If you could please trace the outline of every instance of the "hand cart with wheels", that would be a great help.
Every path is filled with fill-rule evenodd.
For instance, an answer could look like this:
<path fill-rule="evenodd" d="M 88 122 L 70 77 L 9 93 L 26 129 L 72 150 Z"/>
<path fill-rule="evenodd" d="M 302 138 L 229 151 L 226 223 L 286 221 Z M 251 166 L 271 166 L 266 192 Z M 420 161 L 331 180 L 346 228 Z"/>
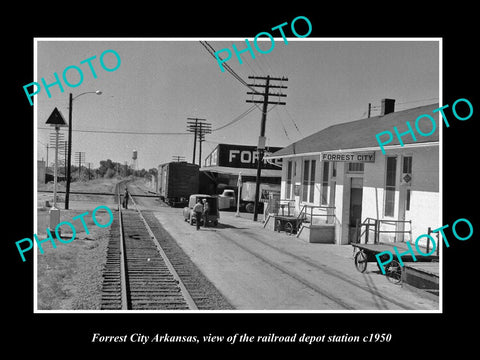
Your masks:
<path fill-rule="evenodd" d="M 297 233 L 303 221 L 303 218 L 299 218 L 294 216 L 282 215 L 275 215 L 275 231 L 284 231 L 289 235 L 293 235 L 291 234 Z"/>
<path fill-rule="evenodd" d="M 396 284 L 400 284 L 402 280 L 402 267 L 395 252 L 394 247 L 397 247 L 397 251 L 401 254 L 405 253 L 408 249 L 406 243 L 383 243 L 369 244 L 354 243 L 350 244 L 354 247 L 354 263 L 358 271 L 362 273 L 366 271 L 368 262 L 375 262 L 379 270 L 382 271 L 377 261 L 376 255 L 383 252 L 388 251 L 392 253 L 393 257 L 392 261 L 384 266 L 385 274 L 388 280 Z M 417 252 L 414 246 L 411 247 L 415 255 L 416 262 L 425 262 L 438 261 L 438 255 L 431 255 L 425 256 L 418 253 Z M 401 256 L 402 263 L 414 261 L 412 254 L 405 254 Z M 389 254 L 385 254 L 380 257 L 380 261 L 384 262 L 389 258 Z"/>

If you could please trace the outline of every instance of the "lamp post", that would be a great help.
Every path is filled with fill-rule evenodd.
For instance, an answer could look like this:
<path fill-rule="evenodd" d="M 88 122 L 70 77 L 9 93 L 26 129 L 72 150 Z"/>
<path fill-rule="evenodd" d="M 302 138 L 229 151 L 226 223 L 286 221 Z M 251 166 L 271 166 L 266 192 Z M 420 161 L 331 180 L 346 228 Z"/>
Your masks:
<path fill-rule="evenodd" d="M 72 93 L 69 94 L 69 122 L 68 127 L 69 125 L 68 134 L 68 152 L 67 159 L 68 157 L 67 166 L 67 181 L 66 185 L 65 204 L 65 209 L 69 209 L 69 198 L 71 178 L 71 153 L 72 147 L 71 149 L 72 143 L 72 110 L 73 100 L 83 95 L 93 93 L 101 96 L 102 92 L 98 90 L 96 91 L 85 92 L 73 97 Z"/>

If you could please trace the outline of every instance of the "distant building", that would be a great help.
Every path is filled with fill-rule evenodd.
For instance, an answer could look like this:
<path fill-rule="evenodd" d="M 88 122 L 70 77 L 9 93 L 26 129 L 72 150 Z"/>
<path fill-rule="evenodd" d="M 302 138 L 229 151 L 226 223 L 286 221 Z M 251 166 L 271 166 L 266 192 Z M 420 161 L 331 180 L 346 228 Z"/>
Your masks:
<path fill-rule="evenodd" d="M 370 243 L 375 235 L 382 241 L 414 241 L 420 235 L 427 233 L 429 227 L 435 229 L 441 226 L 439 188 L 439 134 L 438 113 L 432 113 L 438 104 L 394 112 L 394 100 L 382 101 L 381 115 L 331 126 L 296 142 L 268 156 L 269 160 L 283 160 L 281 187 L 281 199 L 285 202 L 289 201 L 295 214 L 299 214 L 302 210 L 315 215 L 305 230 L 305 237 L 313 242 L 318 240 L 312 235 L 316 228 L 330 227 L 331 231 L 328 239 L 323 238 L 318 241 L 345 244 L 355 241 L 360 233 L 360 241 L 364 242 L 368 233 Z M 417 136 L 415 142 L 410 134 L 402 135 L 403 147 L 394 134 L 392 142 L 385 146 L 386 155 L 382 153 L 375 135 L 386 130 L 393 131 L 395 125 L 401 134 L 407 130 L 406 120 L 413 126 L 418 116 L 428 114 L 435 118 L 437 131 L 428 136 Z M 378 224 L 378 228 L 362 226 L 356 226 L 367 223 Z"/>
<path fill-rule="evenodd" d="M 241 171 L 242 182 L 252 181 L 256 181 L 256 177 L 258 160 L 258 154 L 256 146 L 239 145 L 229 144 L 218 144 L 208 156 L 204 160 L 203 165 L 200 169 L 201 174 L 200 183 L 201 192 L 212 194 L 220 193 L 224 188 L 234 188 L 237 184 L 238 176 Z M 261 183 L 280 184 L 282 174 L 281 159 L 269 161 L 264 159 L 261 175 Z M 266 147 L 265 156 L 269 155 L 281 149 L 280 147 Z"/>

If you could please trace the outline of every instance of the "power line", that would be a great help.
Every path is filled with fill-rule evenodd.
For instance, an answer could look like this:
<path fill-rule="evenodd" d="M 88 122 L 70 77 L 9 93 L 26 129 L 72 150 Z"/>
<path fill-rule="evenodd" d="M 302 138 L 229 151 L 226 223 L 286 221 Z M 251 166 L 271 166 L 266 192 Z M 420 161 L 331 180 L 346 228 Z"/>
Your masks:
<path fill-rule="evenodd" d="M 290 142 L 291 140 L 286 129 L 282 119 L 280 115 L 278 118 L 279 119 L 284 132 L 286 137 Z M 278 111 L 277 109 L 277 113 L 278 115 Z"/>
<path fill-rule="evenodd" d="M 222 65 L 229 73 L 243 85 L 251 89 L 251 90 L 256 92 L 256 90 L 252 87 L 235 72 L 229 65 L 224 62 L 223 61 Z M 215 54 L 216 50 L 209 43 L 205 41 L 199 41 L 210 54 L 211 55 L 217 60 L 217 56 Z M 223 60 L 219 55 L 218 59 Z"/>
<path fill-rule="evenodd" d="M 73 129 L 72 131 L 76 132 L 93 133 L 98 133 L 119 134 L 123 134 L 142 135 L 189 135 L 188 133 L 174 132 L 143 132 L 125 131 L 103 130 L 89 130 Z M 48 128 L 39 127 L 36 129 L 43 130 L 50 130 L 52 129 Z"/>
<path fill-rule="evenodd" d="M 436 98 L 423 99 L 412 101 L 405 102 L 401 103 L 397 103 L 396 105 L 400 105 L 412 103 L 416 103 L 425 101 L 438 100 L 438 97 L 434 97 Z"/>
<path fill-rule="evenodd" d="M 299 129 L 299 128 L 296 123 L 294 119 L 290 113 L 289 113 L 287 108 L 286 107 L 284 108 L 288 116 L 292 122 L 297 131 L 300 135 L 301 136 L 303 136 Z"/>
<path fill-rule="evenodd" d="M 236 79 L 243 85 L 249 87 L 247 83 L 227 64 L 222 62 L 222 66 Z M 200 42 L 215 59 L 217 59 L 217 57 L 215 54 L 216 50 L 209 43 L 205 41 L 204 42 L 200 41 Z M 218 58 L 221 60 L 224 60 L 219 56 Z"/>
<path fill-rule="evenodd" d="M 142 132 L 126 131 L 104 130 L 89 130 L 73 129 L 72 131 L 76 132 L 91 133 L 97 133 L 120 134 L 145 135 L 189 135 L 188 131 L 187 133 L 178 132 Z M 237 122 L 242 119 L 254 110 L 256 106 L 256 104 L 249 108 L 229 122 L 219 127 L 211 130 L 212 132 L 221 130 Z M 36 129 L 43 130 L 52 130 L 49 128 L 39 127 Z"/>
<path fill-rule="evenodd" d="M 238 116 L 234 119 L 226 124 L 214 129 L 212 129 L 212 132 L 221 130 L 231 125 L 232 125 L 242 119 L 256 108 L 256 104 L 254 105 L 253 105 L 243 113 Z"/>

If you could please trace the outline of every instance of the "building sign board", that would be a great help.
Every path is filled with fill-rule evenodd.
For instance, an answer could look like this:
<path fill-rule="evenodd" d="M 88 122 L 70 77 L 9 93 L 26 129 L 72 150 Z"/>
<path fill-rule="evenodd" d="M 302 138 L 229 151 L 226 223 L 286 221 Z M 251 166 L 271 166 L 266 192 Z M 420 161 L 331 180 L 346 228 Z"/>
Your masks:
<path fill-rule="evenodd" d="M 205 160 L 204 162 L 205 166 L 218 166 L 238 168 L 250 168 L 257 169 L 258 154 L 257 147 L 254 146 L 223 144 L 219 144 Z M 279 160 L 268 162 L 264 160 L 262 168 L 267 169 L 277 170 L 281 169 L 281 159 L 277 159 Z M 264 154 L 266 156 L 281 149 L 280 147 L 266 147 Z"/>
<path fill-rule="evenodd" d="M 375 152 L 364 152 L 360 153 L 352 152 L 331 152 L 329 153 L 322 153 L 321 158 L 322 161 L 350 162 L 371 163 L 375 162 Z"/>

